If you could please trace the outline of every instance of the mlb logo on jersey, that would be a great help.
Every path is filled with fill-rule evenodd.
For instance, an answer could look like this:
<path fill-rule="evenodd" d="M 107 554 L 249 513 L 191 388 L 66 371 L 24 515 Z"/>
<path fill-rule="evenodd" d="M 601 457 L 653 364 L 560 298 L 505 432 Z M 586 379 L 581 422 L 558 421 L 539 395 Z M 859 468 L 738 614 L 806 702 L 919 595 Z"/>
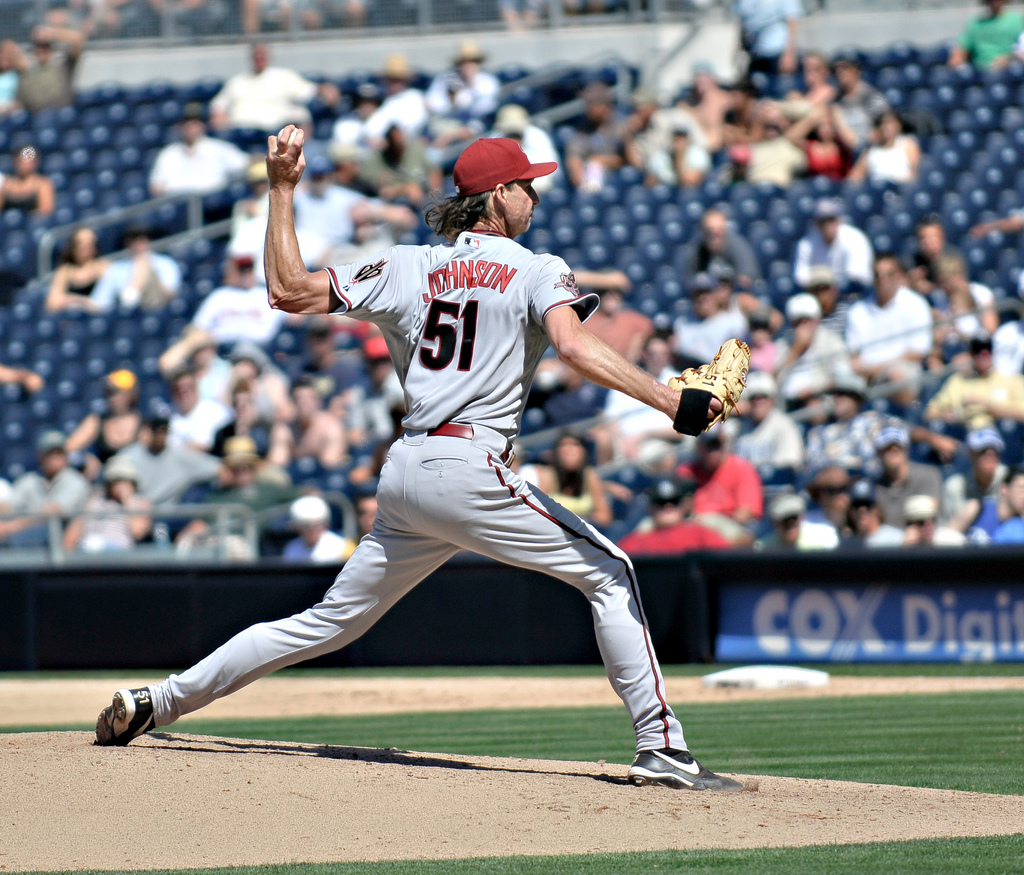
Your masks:
<path fill-rule="evenodd" d="M 466 236 L 464 239 L 466 245 L 472 248 L 480 248 L 482 242 L 479 238 L 470 236 Z"/>

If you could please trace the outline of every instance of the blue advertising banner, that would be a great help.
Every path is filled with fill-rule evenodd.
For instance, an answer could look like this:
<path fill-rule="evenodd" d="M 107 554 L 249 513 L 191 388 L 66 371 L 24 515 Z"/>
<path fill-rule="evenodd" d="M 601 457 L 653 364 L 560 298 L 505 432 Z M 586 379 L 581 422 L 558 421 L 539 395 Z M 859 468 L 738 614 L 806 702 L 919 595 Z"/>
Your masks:
<path fill-rule="evenodd" d="M 1024 586 L 975 586 L 963 589 L 877 585 L 861 587 L 768 587 L 764 585 L 722 584 L 719 590 L 719 621 L 714 653 L 718 661 L 885 662 L 1024 662 Z"/>

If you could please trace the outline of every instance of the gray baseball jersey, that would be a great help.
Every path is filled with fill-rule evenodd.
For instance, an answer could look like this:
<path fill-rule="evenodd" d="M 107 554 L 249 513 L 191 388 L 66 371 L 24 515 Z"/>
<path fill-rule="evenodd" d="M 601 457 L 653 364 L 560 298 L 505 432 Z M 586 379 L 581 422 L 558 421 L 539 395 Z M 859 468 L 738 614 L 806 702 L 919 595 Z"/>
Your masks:
<path fill-rule="evenodd" d="M 451 246 L 393 248 L 367 264 L 329 268 L 334 312 L 374 321 L 381 327 L 405 389 L 408 408 L 405 434 L 392 446 L 380 475 L 377 516 L 371 532 L 363 538 L 320 604 L 292 617 L 250 627 L 190 669 L 151 687 L 155 726 L 164 725 L 274 670 L 341 648 L 370 628 L 397 600 L 460 549 L 551 575 L 579 589 L 590 602 L 599 647 L 611 683 L 632 717 L 638 750 L 686 747 L 680 725 L 667 703 L 664 681 L 652 647 L 633 569 L 627 556 L 599 532 L 519 477 L 507 464 L 510 438 L 516 434 L 530 381 L 548 343 L 543 317 L 555 307 L 572 306 L 585 318 L 597 305 L 591 296 L 580 296 L 569 268 L 560 258 L 533 254 L 512 240 L 488 233 L 466 232 Z"/>

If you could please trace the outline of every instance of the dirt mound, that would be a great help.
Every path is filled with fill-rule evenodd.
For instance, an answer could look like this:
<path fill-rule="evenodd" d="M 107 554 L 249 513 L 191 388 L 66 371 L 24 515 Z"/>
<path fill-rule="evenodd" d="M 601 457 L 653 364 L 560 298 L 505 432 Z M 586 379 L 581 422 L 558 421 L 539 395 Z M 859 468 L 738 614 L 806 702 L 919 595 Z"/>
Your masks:
<path fill-rule="evenodd" d="M 888 786 L 766 777 L 744 779 L 750 791 L 733 795 L 679 792 L 656 787 L 634 788 L 625 782 L 625 765 L 488 758 L 156 733 L 123 748 L 95 748 L 90 732 L 13 734 L 0 737 L 0 825 L 0 868 L 6 871 L 102 868 L 135 869 L 230 866 L 266 863 L 355 861 L 412 858 L 436 859 L 521 854 L 568 854 L 645 850 L 760 847 L 1024 833 L 1024 808 L 1017 797 Z"/>

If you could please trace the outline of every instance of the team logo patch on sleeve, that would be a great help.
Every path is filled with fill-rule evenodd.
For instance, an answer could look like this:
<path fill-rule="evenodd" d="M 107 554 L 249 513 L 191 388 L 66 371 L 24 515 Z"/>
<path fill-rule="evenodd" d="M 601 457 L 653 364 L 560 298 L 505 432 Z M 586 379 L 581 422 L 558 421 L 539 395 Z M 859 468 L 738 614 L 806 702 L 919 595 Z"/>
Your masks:
<path fill-rule="evenodd" d="M 560 281 L 555 284 L 554 288 L 564 288 L 569 292 L 576 296 L 579 296 L 580 292 L 573 272 L 560 274 Z"/>
<path fill-rule="evenodd" d="M 354 275 L 351 281 L 354 284 L 369 280 L 380 276 L 383 272 L 386 261 L 384 258 L 375 263 L 363 265 Z"/>

